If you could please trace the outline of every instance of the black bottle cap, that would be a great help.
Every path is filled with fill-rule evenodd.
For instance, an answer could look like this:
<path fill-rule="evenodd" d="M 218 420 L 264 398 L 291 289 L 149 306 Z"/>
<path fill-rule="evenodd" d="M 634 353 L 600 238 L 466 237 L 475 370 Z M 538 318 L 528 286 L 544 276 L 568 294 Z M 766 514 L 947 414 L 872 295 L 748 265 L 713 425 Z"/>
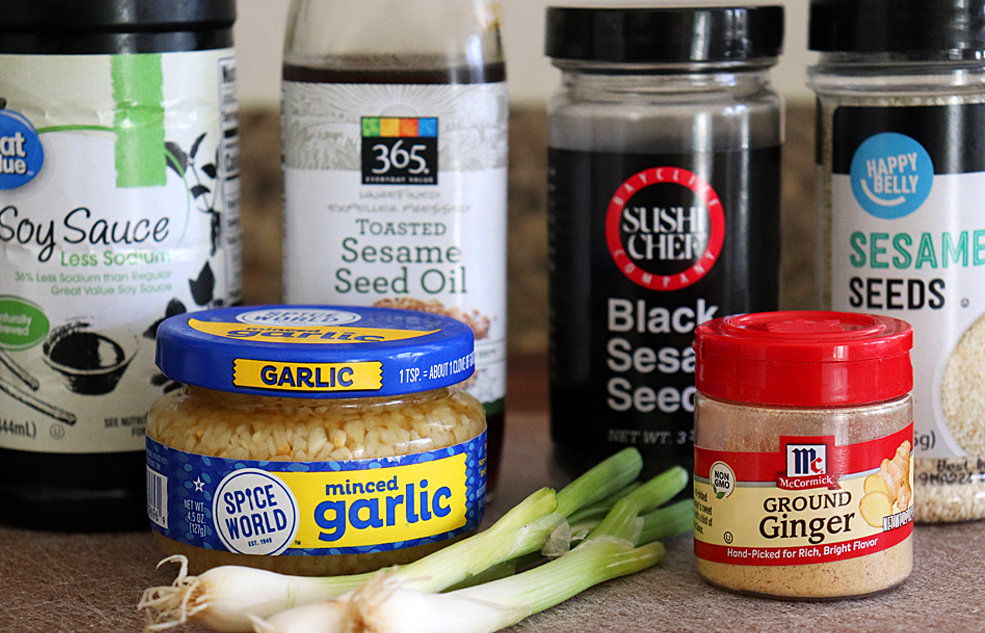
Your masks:
<path fill-rule="evenodd" d="M 985 0 L 811 0 L 810 11 L 809 48 L 816 51 L 869 53 L 888 52 L 910 53 L 951 51 L 958 58 L 979 58 L 985 49 Z"/>
<path fill-rule="evenodd" d="M 0 33 L 27 32 L 31 33 L 56 31 L 75 32 L 153 32 L 210 30 L 228 28 L 233 24 L 236 16 L 235 0 L 29 0 L 0 2 Z"/>
<path fill-rule="evenodd" d="M 781 52 L 784 32 L 784 12 L 782 6 L 758 6 L 754 7 L 639 8 L 585 8 L 549 7 L 547 11 L 546 54 L 552 58 L 576 60 L 637 63 L 682 62 L 717 62 L 742 61 L 776 57 Z"/>

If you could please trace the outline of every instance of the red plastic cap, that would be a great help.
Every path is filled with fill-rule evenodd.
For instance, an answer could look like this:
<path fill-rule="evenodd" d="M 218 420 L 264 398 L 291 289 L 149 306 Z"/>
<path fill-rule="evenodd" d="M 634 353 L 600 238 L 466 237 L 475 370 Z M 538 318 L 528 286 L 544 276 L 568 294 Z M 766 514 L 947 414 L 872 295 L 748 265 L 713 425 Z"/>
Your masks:
<path fill-rule="evenodd" d="M 912 388 L 913 376 L 909 353 L 912 347 L 912 328 L 907 322 L 894 318 L 865 314 L 813 311 L 793 311 L 737 315 L 717 319 L 697 326 L 694 346 L 697 354 L 696 387 L 703 394 L 725 400 L 779 406 L 808 407 L 846 406 L 891 400 L 909 393 Z"/>

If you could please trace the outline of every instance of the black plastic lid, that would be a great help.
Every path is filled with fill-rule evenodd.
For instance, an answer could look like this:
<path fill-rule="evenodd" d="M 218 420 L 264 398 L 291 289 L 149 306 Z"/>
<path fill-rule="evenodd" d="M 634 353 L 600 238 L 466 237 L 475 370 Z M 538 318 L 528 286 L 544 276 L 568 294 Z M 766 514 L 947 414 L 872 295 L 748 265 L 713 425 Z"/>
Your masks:
<path fill-rule="evenodd" d="M 0 2 L 0 32 L 36 32 L 50 30 L 116 32 L 151 32 L 207 30 L 231 27 L 236 17 L 235 0 L 30 0 Z"/>
<path fill-rule="evenodd" d="M 985 49 L 985 0 L 811 0 L 810 11 L 809 46 L 811 50 L 827 52 L 856 52 L 863 53 L 896 52 L 904 53 L 953 51 L 959 57 L 978 58 Z"/>
<path fill-rule="evenodd" d="M 233 45 L 232 27 L 236 16 L 236 0 L 32 0 L 20 1 L 0 0 L 0 54 L 125 54 L 191 51 L 227 48 Z"/>
<path fill-rule="evenodd" d="M 715 62 L 742 61 L 776 57 L 781 52 L 784 32 L 784 11 L 782 6 L 761 6 L 757 7 L 598 8 L 549 7 L 547 11 L 546 54 L 554 59 L 638 63 L 675 62 Z"/>

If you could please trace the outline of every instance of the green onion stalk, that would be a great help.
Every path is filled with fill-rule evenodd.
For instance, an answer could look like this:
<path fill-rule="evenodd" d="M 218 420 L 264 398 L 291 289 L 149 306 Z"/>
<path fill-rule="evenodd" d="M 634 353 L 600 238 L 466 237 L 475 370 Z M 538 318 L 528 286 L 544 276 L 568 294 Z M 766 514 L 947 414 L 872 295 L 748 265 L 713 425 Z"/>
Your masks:
<path fill-rule="evenodd" d="M 457 633 L 491 633 L 516 623 L 530 615 L 540 612 L 604 581 L 645 569 L 658 563 L 664 556 L 664 547 L 659 541 L 635 548 L 630 542 L 604 537 L 589 540 L 562 556 L 536 568 L 511 577 L 448 593 L 429 593 L 403 588 L 399 581 L 382 574 L 366 583 L 349 598 L 308 605 L 278 613 L 268 620 L 255 619 L 255 633 L 432 633 L 436 631 L 453 631 Z"/>
<path fill-rule="evenodd" d="M 428 593 L 415 588 L 392 572 L 381 573 L 352 593 L 334 600 L 283 611 L 268 619 L 253 617 L 255 633 L 430 633 L 435 630 L 462 633 L 492 633 L 557 604 L 601 582 L 650 567 L 662 560 L 665 550 L 659 541 L 636 546 L 644 530 L 642 512 L 650 512 L 673 497 L 687 485 L 688 476 L 684 469 L 675 467 L 625 495 L 617 502 L 584 542 L 564 555 L 533 569 L 514 576 L 443 594 Z"/>
<path fill-rule="evenodd" d="M 641 544 L 673 538 L 692 529 L 694 520 L 693 503 L 692 499 L 685 499 L 671 505 L 657 509 L 642 515 L 643 523 L 639 541 Z M 571 533 L 577 537 L 581 535 L 577 540 L 583 539 L 593 530 L 601 524 L 601 518 L 586 518 L 569 526 Z"/>

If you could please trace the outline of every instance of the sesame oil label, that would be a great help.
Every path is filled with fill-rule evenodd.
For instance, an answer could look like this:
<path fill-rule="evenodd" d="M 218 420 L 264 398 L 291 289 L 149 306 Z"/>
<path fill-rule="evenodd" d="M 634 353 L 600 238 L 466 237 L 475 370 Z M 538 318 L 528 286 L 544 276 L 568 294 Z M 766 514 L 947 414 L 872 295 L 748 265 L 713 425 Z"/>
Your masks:
<path fill-rule="evenodd" d="M 143 450 L 147 410 L 156 399 L 175 386 L 153 365 L 157 325 L 167 316 L 240 301 L 239 182 L 235 59 L 233 49 L 176 53 L 111 55 L 2 55 L 0 63 L 0 448 L 49 453 L 106 453 Z"/>
<path fill-rule="evenodd" d="M 285 208 L 285 298 L 288 303 L 333 303 L 410 309 L 449 315 L 470 325 L 476 340 L 476 375 L 466 388 L 486 405 L 488 413 L 501 412 L 505 389 L 506 306 L 506 223 L 507 95 L 503 82 L 472 84 L 328 83 L 285 81 L 283 85 Z"/>
<path fill-rule="evenodd" d="M 328 462 L 266 462 L 217 458 L 183 452 L 147 438 L 148 513 L 154 530 L 171 539 L 198 547 L 243 554 L 304 556 L 368 553 L 401 549 L 446 540 L 477 528 L 485 511 L 486 463 L 486 431 L 479 436 L 457 445 L 427 452 L 387 458 Z"/>
<path fill-rule="evenodd" d="M 912 446 L 913 424 L 890 436 L 853 445 L 836 445 L 834 436 L 806 437 L 781 437 L 779 451 L 762 453 L 719 451 L 695 447 L 695 551 L 698 558 L 715 563 L 760 566 L 814 564 L 850 559 L 875 553 L 897 545 L 912 533 L 914 480 Z"/>

